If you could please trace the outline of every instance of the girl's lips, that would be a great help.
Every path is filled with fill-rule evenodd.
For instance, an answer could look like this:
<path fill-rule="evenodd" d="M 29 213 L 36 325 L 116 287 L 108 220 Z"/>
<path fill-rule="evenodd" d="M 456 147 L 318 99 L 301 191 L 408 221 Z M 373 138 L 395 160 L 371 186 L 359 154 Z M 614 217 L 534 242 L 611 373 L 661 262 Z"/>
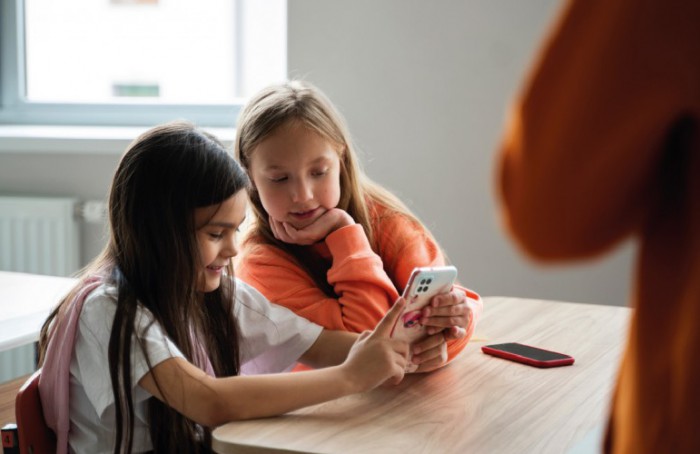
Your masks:
<path fill-rule="evenodd" d="M 207 271 L 214 273 L 221 273 L 224 268 L 224 266 L 208 266 L 206 267 Z"/>
<path fill-rule="evenodd" d="M 302 220 L 308 219 L 314 216 L 320 208 L 316 208 L 311 210 L 302 212 L 292 212 L 291 214 L 295 219 Z"/>

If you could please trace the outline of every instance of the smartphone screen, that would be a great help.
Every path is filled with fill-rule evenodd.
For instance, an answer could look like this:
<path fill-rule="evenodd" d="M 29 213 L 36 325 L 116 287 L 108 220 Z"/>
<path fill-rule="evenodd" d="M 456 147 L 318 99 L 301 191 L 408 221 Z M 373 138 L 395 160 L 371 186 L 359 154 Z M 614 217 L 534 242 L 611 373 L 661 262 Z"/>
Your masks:
<path fill-rule="evenodd" d="M 482 346 L 482 352 L 514 361 L 539 367 L 555 367 L 573 364 L 574 358 L 568 355 L 518 343 L 495 344 L 497 345 Z"/>

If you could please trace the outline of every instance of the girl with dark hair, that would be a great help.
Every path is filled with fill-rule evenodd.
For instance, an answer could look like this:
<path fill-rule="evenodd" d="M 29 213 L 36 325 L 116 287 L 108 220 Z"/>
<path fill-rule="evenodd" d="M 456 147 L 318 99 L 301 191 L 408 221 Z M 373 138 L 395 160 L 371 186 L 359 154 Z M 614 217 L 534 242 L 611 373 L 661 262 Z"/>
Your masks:
<path fill-rule="evenodd" d="M 274 415 L 374 387 L 388 380 L 398 383 L 403 377 L 408 346 L 388 337 L 400 307 L 382 320 L 373 333 L 361 336 L 326 330 L 268 301 L 253 288 L 235 279 L 231 260 L 236 254 L 236 233 L 245 216 L 248 177 L 217 139 L 187 123 L 172 123 L 149 130 L 132 143 L 121 160 L 113 180 L 109 200 L 110 239 L 103 253 L 82 272 L 79 283 L 52 313 L 42 328 L 40 343 L 42 371 L 39 388 L 47 424 L 57 433 L 57 452 L 211 452 L 211 427 L 233 420 Z M 300 374 L 249 375 L 288 371 L 298 361 L 326 369 Z"/>

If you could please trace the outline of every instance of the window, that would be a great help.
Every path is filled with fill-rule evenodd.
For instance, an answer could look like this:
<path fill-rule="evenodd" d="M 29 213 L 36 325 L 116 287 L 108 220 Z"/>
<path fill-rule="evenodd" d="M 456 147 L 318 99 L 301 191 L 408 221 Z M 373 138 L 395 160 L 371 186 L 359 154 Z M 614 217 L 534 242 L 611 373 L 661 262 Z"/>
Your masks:
<path fill-rule="evenodd" d="M 286 0 L 209 0 L 202 2 L 195 0 L 3 0 L 0 5 L 0 124 L 147 125 L 183 118 L 208 126 L 233 126 L 244 99 L 268 84 L 283 81 L 286 77 Z"/>

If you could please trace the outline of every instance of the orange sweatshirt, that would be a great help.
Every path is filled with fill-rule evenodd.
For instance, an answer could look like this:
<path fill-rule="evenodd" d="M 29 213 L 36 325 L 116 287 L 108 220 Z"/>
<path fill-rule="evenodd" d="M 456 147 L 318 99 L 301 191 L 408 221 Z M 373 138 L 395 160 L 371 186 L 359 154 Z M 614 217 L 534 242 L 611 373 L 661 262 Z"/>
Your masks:
<path fill-rule="evenodd" d="M 250 239 L 246 241 L 237 260 L 236 275 L 255 287 L 271 301 L 289 308 L 298 314 L 328 329 L 360 332 L 373 329 L 399 296 L 397 289 L 403 289 L 414 267 L 444 265 L 444 258 L 439 248 L 425 232 L 424 228 L 399 215 L 380 215 L 381 219 L 375 229 L 381 256 L 373 251 L 363 229 L 359 224 L 343 227 L 330 234 L 324 242 L 308 247 L 308 254 L 318 254 L 329 262 L 330 268 L 327 273 L 328 282 L 333 288 L 338 298 L 330 297 L 317 287 L 314 281 L 292 256 L 274 246 Z M 479 294 L 457 285 L 468 297 L 480 303 L 464 338 L 448 341 L 448 355 L 451 360 L 465 347 L 472 334 L 482 308 Z"/>
<path fill-rule="evenodd" d="M 509 229 L 529 254 L 540 259 L 559 260 L 591 257 L 607 251 L 624 239 L 634 237 L 639 245 L 632 300 L 635 309 L 615 393 L 608 429 L 606 453 L 700 453 L 700 363 L 697 359 L 700 335 L 700 2 L 681 0 L 571 0 L 540 57 L 514 110 L 501 154 L 500 187 Z"/>

